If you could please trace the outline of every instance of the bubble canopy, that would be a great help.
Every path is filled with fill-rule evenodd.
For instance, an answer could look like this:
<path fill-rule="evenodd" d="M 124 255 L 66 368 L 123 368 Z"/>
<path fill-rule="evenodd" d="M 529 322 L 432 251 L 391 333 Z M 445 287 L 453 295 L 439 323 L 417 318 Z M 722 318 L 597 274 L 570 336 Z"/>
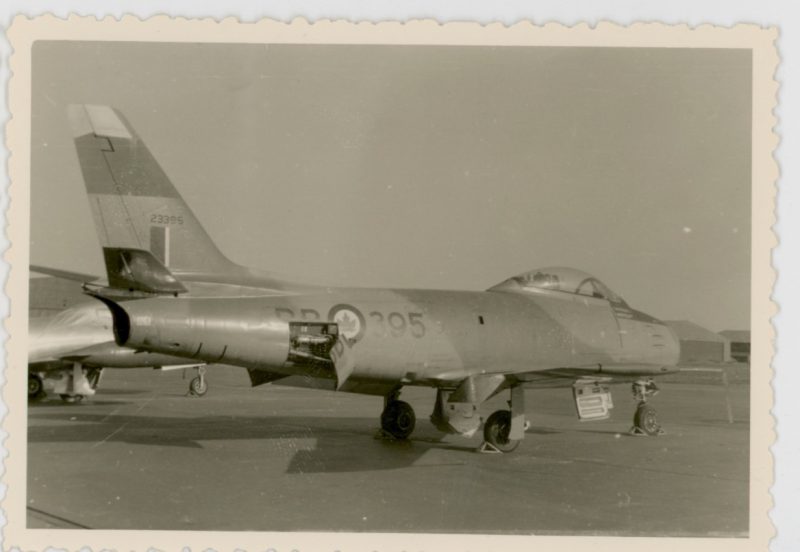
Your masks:
<path fill-rule="evenodd" d="M 586 272 L 577 269 L 566 267 L 547 267 L 526 272 L 511 278 L 492 288 L 492 290 L 506 289 L 511 286 L 518 286 L 531 291 L 555 291 L 608 300 L 613 303 L 625 304 L 624 300 L 599 280 Z"/>

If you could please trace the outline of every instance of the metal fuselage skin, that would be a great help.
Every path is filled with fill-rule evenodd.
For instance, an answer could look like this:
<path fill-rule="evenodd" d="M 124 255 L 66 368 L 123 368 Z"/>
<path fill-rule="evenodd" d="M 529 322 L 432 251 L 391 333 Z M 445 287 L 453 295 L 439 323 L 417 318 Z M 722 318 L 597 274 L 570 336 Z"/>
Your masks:
<path fill-rule="evenodd" d="M 111 330 L 112 320 L 107 310 L 98 305 L 91 302 L 70 307 L 52 315 L 31 318 L 29 322 L 29 338 L 28 359 L 29 363 L 34 363 L 59 360 L 64 354 L 106 342 L 112 337 Z"/>
<path fill-rule="evenodd" d="M 134 368 L 167 366 L 186 363 L 185 359 L 156 353 L 140 352 L 119 346 L 113 341 L 112 318 L 107 308 L 95 301 L 91 300 L 70 307 L 52 315 L 29 318 L 29 350 L 28 357 L 29 371 L 45 372 L 70 368 L 75 361 L 86 367 Z"/>
<path fill-rule="evenodd" d="M 218 362 L 285 374 L 335 378 L 333 371 L 290 361 L 290 323 L 324 321 L 336 322 L 356 362 L 345 390 L 381 394 L 389 387 L 400 385 L 440 385 L 474 375 L 498 373 L 525 382 L 537 374 L 552 376 L 560 372 L 567 377 L 586 375 L 633 376 L 656 375 L 673 371 L 680 351 L 674 333 L 662 322 L 623 305 L 614 305 L 605 299 L 556 291 L 536 292 L 513 290 L 513 283 L 486 292 L 333 288 L 311 288 L 296 292 L 278 292 L 275 296 L 155 298 L 122 303 L 124 329 L 114 317 L 118 344 L 210 363 Z"/>

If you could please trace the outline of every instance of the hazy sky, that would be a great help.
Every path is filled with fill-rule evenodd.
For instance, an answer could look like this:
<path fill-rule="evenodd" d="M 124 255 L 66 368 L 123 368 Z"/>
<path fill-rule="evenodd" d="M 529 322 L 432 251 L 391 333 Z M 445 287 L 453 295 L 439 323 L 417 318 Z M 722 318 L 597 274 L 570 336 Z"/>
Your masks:
<path fill-rule="evenodd" d="M 741 50 L 225 45 L 40 42 L 34 48 L 32 154 L 32 263 L 103 275 L 103 265 L 65 112 L 67 103 L 111 104 L 123 111 L 221 249 L 234 261 L 319 283 L 366 286 L 485 289 L 517 273 L 542 266 L 571 265 L 596 275 L 635 307 L 664 319 L 689 319 L 715 330 L 749 328 L 750 236 L 750 52 Z"/>

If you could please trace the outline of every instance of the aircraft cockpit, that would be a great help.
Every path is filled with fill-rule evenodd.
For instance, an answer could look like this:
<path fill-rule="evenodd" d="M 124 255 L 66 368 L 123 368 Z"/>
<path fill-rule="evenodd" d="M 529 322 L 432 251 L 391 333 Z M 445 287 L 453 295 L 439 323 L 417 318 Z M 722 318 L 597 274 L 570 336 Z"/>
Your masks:
<path fill-rule="evenodd" d="M 587 273 L 576 269 L 565 267 L 549 267 L 523 273 L 511 278 L 492 288 L 492 290 L 508 289 L 512 287 L 519 287 L 527 291 L 537 292 L 542 291 L 554 291 L 608 300 L 612 303 L 625 304 L 624 300 L 599 280 Z"/>

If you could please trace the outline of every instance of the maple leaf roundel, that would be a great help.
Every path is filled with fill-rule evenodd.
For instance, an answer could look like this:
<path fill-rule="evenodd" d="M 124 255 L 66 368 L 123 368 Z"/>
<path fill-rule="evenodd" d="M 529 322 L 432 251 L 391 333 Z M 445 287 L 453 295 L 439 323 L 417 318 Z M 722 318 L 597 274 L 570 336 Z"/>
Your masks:
<path fill-rule="evenodd" d="M 353 343 L 361 339 L 366 331 L 366 322 L 364 317 L 358 309 L 348 304 L 338 304 L 331 308 L 328 314 L 328 320 L 332 321 L 337 323 L 340 334 Z"/>

